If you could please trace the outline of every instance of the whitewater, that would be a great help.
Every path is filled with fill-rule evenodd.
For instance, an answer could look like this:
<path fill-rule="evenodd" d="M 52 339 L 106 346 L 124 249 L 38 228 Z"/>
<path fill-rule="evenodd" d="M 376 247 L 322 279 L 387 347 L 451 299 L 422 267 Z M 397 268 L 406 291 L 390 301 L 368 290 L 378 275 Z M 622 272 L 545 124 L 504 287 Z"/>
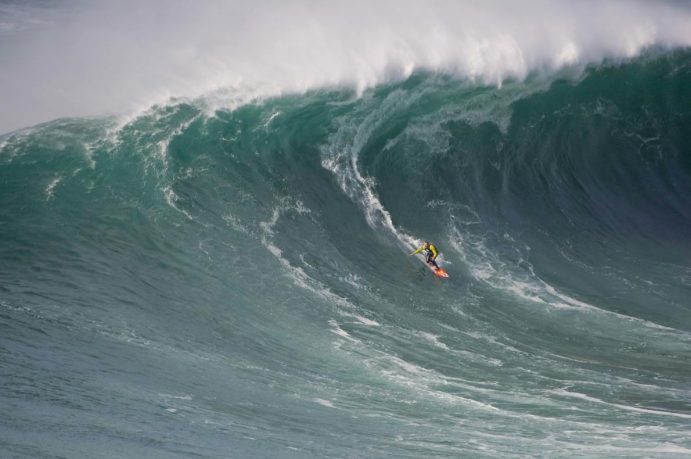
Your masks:
<path fill-rule="evenodd" d="M 691 444 L 691 9 L 683 2 L 445 2 L 164 2 L 69 2 L 0 2 L 0 211 L 0 456 L 15 458 L 82 457 L 384 458 L 473 457 L 690 457 Z M 450 279 L 437 279 L 412 252 L 424 240 L 434 241 Z"/>

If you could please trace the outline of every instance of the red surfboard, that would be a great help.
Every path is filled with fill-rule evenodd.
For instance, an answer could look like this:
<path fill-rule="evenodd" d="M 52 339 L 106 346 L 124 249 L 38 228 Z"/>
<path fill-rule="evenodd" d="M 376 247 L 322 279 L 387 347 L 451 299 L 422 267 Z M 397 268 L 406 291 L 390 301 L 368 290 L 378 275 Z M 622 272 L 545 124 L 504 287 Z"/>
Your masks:
<path fill-rule="evenodd" d="M 433 273 L 436 277 L 443 278 L 447 278 L 450 276 L 449 275 L 443 268 L 439 267 L 435 267 L 434 265 L 430 264 L 425 261 L 425 263 L 427 266 Z"/>
<path fill-rule="evenodd" d="M 434 275 L 441 278 L 448 278 L 449 276 L 449 274 L 442 268 L 435 269 L 432 267 Z"/>
<path fill-rule="evenodd" d="M 425 259 L 419 258 L 433 273 L 436 277 L 441 278 L 449 278 L 449 275 L 443 268 L 439 267 L 435 267 L 434 265 L 427 263 Z"/>

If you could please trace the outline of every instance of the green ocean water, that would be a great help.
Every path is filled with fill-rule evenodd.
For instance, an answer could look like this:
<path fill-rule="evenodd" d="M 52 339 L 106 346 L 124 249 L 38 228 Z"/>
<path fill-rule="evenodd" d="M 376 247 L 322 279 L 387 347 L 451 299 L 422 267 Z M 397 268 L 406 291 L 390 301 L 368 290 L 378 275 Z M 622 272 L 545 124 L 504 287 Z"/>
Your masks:
<path fill-rule="evenodd" d="M 246 102 L 234 110 L 209 111 L 203 98 L 154 106 L 126 121 L 110 117 L 61 119 L 0 136 L 0 407 L 0 457 L 428 457 L 687 457 L 691 452 L 691 118 L 691 54 L 679 51 L 590 68 L 581 76 L 538 77 L 489 87 L 434 73 L 415 73 L 403 82 L 377 86 L 359 96 L 348 90 L 327 89 Z M 424 239 L 435 242 L 451 279 L 438 280 L 409 252 Z"/>

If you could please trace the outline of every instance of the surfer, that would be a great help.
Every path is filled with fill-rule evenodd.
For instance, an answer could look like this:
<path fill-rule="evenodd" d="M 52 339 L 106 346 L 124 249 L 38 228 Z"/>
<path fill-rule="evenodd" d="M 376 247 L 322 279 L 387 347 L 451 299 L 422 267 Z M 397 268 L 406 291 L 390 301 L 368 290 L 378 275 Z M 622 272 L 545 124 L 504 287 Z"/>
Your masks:
<path fill-rule="evenodd" d="M 434 244 L 427 241 L 425 241 L 422 246 L 420 246 L 417 250 L 409 255 L 414 255 L 423 251 L 426 251 L 426 262 L 431 265 L 436 269 L 440 269 L 435 260 L 438 255 L 438 251 Z"/>

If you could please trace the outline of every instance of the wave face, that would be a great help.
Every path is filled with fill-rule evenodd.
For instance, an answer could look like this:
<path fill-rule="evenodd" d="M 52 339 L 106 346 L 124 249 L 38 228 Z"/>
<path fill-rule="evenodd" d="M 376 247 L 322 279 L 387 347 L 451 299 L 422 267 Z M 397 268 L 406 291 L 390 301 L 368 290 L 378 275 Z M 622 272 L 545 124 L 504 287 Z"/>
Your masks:
<path fill-rule="evenodd" d="M 473 84 L 430 72 L 416 72 L 401 82 L 376 85 L 358 97 L 348 90 L 319 90 L 247 103 L 209 115 L 203 103 L 174 102 L 156 106 L 123 124 L 112 118 L 62 119 L 0 137 L 0 398 L 5 410 L 0 426 L 4 452 L 19 457 L 524 457 L 528 456 L 687 457 L 691 452 L 691 263 L 691 53 L 674 52 L 591 69 L 577 79 L 531 77 L 496 88 Z M 409 251 L 424 238 L 436 242 L 451 279 L 439 281 Z"/>

